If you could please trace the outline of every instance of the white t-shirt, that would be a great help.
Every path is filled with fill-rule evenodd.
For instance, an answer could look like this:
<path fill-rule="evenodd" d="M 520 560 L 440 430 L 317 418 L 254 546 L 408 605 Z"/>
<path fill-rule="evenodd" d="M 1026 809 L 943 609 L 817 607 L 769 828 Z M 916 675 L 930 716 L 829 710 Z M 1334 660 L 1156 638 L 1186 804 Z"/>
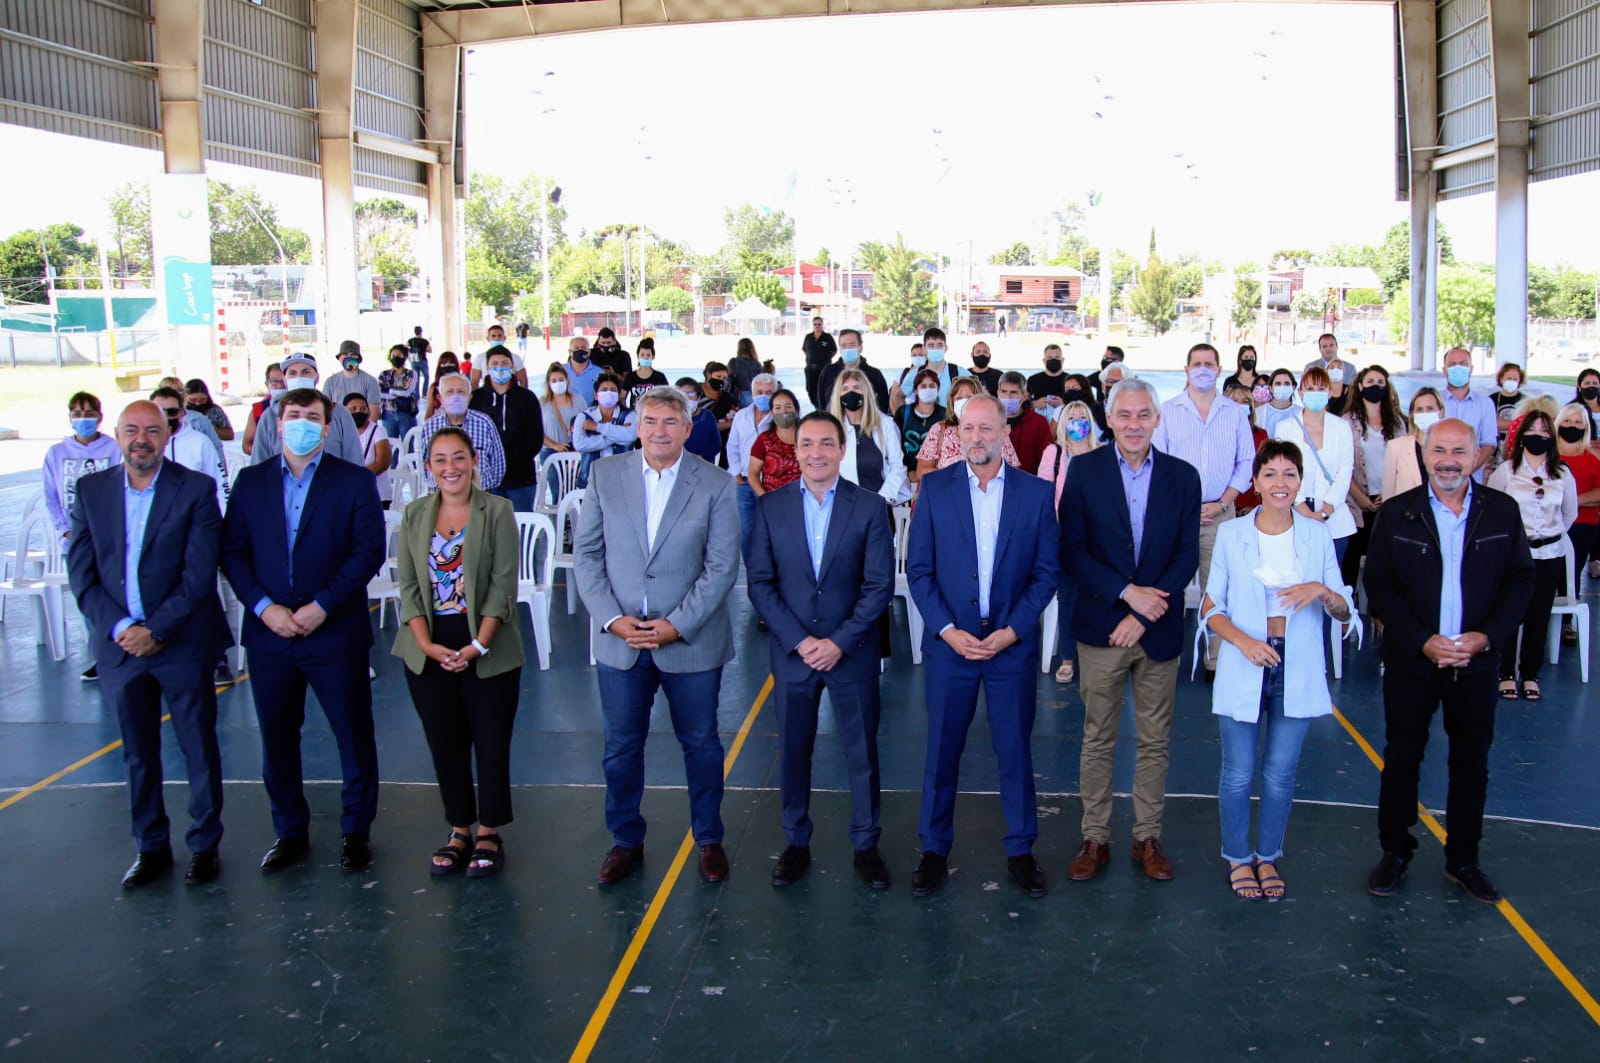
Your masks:
<path fill-rule="evenodd" d="M 216 482 L 217 500 L 220 512 L 226 512 L 230 491 L 225 464 L 217 449 L 207 437 L 185 426 L 169 439 L 165 452 L 165 457 L 193 471 L 200 472 L 212 477 Z"/>
<path fill-rule="evenodd" d="M 389 437 L 380 421 L 370 419 L 367 426 L 358 436 L 362 450 L 362 464 L 370 464 L 376 449 L 376 444 L 381 441 L 388 441 Z M 391 490 L 390 473 L 387 469 L 376 475 L 378 493 L 381 501 L 390 501 L 392 497 Z"/>
<path fill-rule="evenodd" d="M 1275 534 L 1266 533 L 1256 528 L 1263 573 L 1272 573 L 1277 577 L 1267 582 L 1267 592 L 1266 614 L 1268 618 L 1289 616 L 1288 612 L 1279 600 L 1278 593 L 1282 588 L 1299 582 L 1298 564 L 1295 554 L 1293 527 L 1286 531 Z"/>

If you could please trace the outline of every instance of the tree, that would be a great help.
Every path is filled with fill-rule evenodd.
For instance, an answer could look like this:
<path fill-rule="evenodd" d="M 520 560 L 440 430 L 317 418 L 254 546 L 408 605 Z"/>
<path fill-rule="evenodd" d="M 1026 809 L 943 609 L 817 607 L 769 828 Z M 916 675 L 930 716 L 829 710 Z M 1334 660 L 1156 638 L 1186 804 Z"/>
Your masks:
<path fill-rule="evenodd" d="M 859 268 L 875 272 L 881 269 L 889 250 L 881 243 L 877 241 L 865 241 L 857 246 L 855 260 Z"/>
<path fill-rule="evenodd" d="M 1589 319 L 1595 316 L 1595 299 L 1597 274 L 1576 271 L 1566 267 L 1552 268 L 1529 266 L 1529 313 L 1534 317 L 1552 319 Z"/>
<path fill-rule="evenodd" d="M 787 308 L 789 296 L 782 280 L 770 274 L 752 274 L 742 278 L 735 284 L 732 293 L 736 300 L 740 301 L 753 296 L 772 309 L 782 311 Z"/>
<path fill-rule="evenodd" d="M 542 198 L 553 191 L 555 182 L 531 175 L 514 184 L 496 175 L 474 173 L 470 178 L 462 213 L 468 247 L 479 246 L 488 259 L 514 274 L 531 276 L 540 273 L 542 244 Z M 552 250 L 562 242 L 566 212 L 558 203 L 548 207 Z"/>
<path fill-rule="evenodd" d="M 1057 254 L 1050 264 L 1067 265 L 1077 265 L 1081 256 L 1086 256 L 1089 250 L 1089 242 L 1085 234 L 1086 224 L 1086 212 L 1081 204 L 1070 203 L 1054 215 L 1058 221 L 1057 244 Z"/>
<path fill-rule="evenodd" d="M 1177 317 L 1176 301 L 1178 297 L 1176 271 L 1153 255 L 1140 275 L 1139 280 L 1130 297 L 1128 309 L 1146 323 L 1158 336 L 1170 329 Z"/>
<path fill-rule="evenodd" d="M 8 298 L 44 302 L 46 262 L 59 278 L 75 277 L 94 277 L 91 287 L 98 288 L 97 246 L 84 238 L 84 228 L 72 223 L 55 223 L 42 228 L 18 231 L 0 244 L 0 289 Z"/>
<path fill-rule="evenodd" d="M 1293 298 L 1290 309 L 1294 315 L 1301 318 L 1312 319 L 1322 318 L 1326 315 L 1331 304 L 1331 295 L 1327 289 L 1316 290 L 1302 289 Z"/>
<path fill-rule="evenodd" d="M 419 273 L 415 251 L 415 237 L 418 219 L 416 210 L 391 197 L 377 197 L 360 201 L 355 208 L 358 264 L 371 269 L 374 275 L 385 279 L 390 290 L 399 290 Z"/>
<path fill-rule="evenodd" d="M 794 222 L 784 212 L 755 207 L 748 203 L 724 212 L 727 240 L 724 246 L 732 263 L 741 274 L 766 273 L 787 264 L 792 264 L 794 256 Z"/>
<path fill-rule="evenodd" d="M 906 246 L 902 235 L 897 233 L 895 243 L 886 249 L 881 267 L 875 270 L 875 295 L 867 311 L 876 318 L 876 326 L 879 330 L 895 333 L 916 333 L 933 324 L 937 313 L 937 295 L 933 289 L 928 274 L 918 267 L 919 254 Z"/>
<path fill-rule="evenodd" d="M 1437 340 L 1441 347 L 1461 346 L 1470 349 L 1477 346 L 1492 348 L 1495 340 L 1494 323 L 1495 297 L 1493 274 L 1467 267 L 1441 267 L 1438 286 Z M 1389 306 L 1388 313 L 1392 335 L 1403 336 L 1409 332 L 1410 281 L 1402 282 Z"/>
<path fill-rule="evenodd" d="M 1368 267 L 1376 269 L 1379 261 L 1379 248 L 1366 244 L 1335 244 L 1315 255 L 1313 260 L 1316 265 L 1343 267 Z"/>
<path fill-rule="evenodd" d="M 1202 294 L 1205 272 L 1203 267 L 1198 261 L 1192 260 L 1182 260 L 1174 267 L 1174 283 L 1177 298 L 1197 298 Z"/>
<path fill-rule="evenodd" d="M 1026 266 L 1033 265 L 1033 251 L 1026 243 L 1019 241 L 994 254 L 990 258 L 990 263 L 995 265 Z"/>
<path fill-rule="evenodd" d="M 1347 307 L 1356 306 L 1381 305 L 1383 300 L 1381 291 L 1374 289 L 1348 289 L 1344 296 L 1344 302 Z"/>
<path fill-rule="evenodd" d="M 1400 221 L 1389 229 L 1382 244 L 1377 250 L 1377 257 L 1373 267 L 1380 277 L 1385 298 L 1392 301 L 1400 285 L 1410 277 L 1410 244 L 1409 221 Z M 1443 224 L 1438 224 L 1437 237 L 1441 263 L 1448 264 L 1455 262 L 1450 238 Z"/>
<path fill-rule="evenodd" d="M 108 197 L 106 203 L 111 223 L 110 234 L 115 247 L 111 259 L 116 275 L 124 278 L 136 276 L 149 277 L 153 276 L 153 262 L 149 192 L 149 182 L 130 181 L 121 186 Z"/>
<path fill-rule="evenodd" d="M 482 246 L 469 244 L 465 252 L 466 300 L 469 316 L 477 318 L 485 306 L 501 311 L 510 306 L 519 286 L 516 276 L 486 252 Z"/>
<path fill-rule="evenodd" d="M 1232 294 L 1231 322 L 1236 330 L 1247 330 L 1255 321 L 1261 302 L 1261 284 L 1256 275 L 1260 268 L 1253 264 L 1241 264 L 1234 269 L 1235 278 Z"/>
<path fill-rule="evenodd" d="M 814 255 L 809 261 L 815 264 L 825 266 L 829 265 L 832 260 L 830 251 L 826 246 L 822 246 L 816 251 Z"/>
<path fill-rule="evenodd" d="M 302 230 L 280 223 L 275 206 L 252 186 L 237 186 L 214 179 L 208 181 L 209 216 L 211 225 L 211 257 L 215 265 L 271 264 L 280 262 L 278 244 L 282 246 L 284 257 L 291 263 L 308 263 L 310 258 L 310 237 Z"/>
<path fill-rule="evenodd" d="M 650 288 L 647 294 L 647 308 L 653 310 L 663 310 L 675 315 L 692 313 L 695 305 L 694 297 L 683 288 L 670 285 Z"/>
<path fill-rule="evenodd" d="M 1316 257 L 1314 251 L 1308 248 L 1285 248 L 1274 251 L 1268 259 L 1274 269 L 1289 269 L 1303 267 L 1312 263 Z"/>

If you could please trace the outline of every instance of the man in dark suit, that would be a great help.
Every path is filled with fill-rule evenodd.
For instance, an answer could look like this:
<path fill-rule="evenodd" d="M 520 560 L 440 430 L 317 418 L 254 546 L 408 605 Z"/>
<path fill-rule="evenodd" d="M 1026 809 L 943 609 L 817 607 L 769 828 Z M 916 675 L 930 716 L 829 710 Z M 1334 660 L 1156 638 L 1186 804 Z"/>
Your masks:
<path fill-rule="evenodd" d="M 1162 416 L 1153 387 L 1132 377 L 1113 387 L 1105 414 L 1115 443 L 1072 458 L 1059 506 L 1061 563 L 1078 588 L 1070 624 L 1079 655 L 1079 681 L 1086 712 L 1080 758 L 1083 840 L 1068 872 L 1073 881 L 1093 879 L 1108 862 L 1114 756 L 1125 691 L 1131 676 L 1138 745 L 1133 791 L 1135 815 L 1132 861 L 1150 878 L 1164 882 L 1174 874 L 1159 840 L 1183 631 L 1183 595 L 1199 564 L 1200 480 L 1194 466 L 1156 450 L 1151 443 Z"/>
<path fill-rule="evenodd" d="M 827 412 L 810 413 L 798 423 L 795 447 L 802 478 L 762 497 L 757 507 L 747 568 L 750 599 L 769 630 L 771 666 L 780 721 L 783 824 L 787 845 L 772 871 L 773 886 L 786 886 L 802 877 L 810 862 L 810 819 L 811 765 L 823 690 L 829 693 L 849 773 L 852 801 L 851 833 L 856 873 L 873 889 L 888 889 L 891 877 L 878 851 L 880 794 L 877 737 L 880 710 L 878 622 L 891 601 L 895 580 L 893 532 L 883 500 L 839 476 L 845 441 L 844 427 Z"/>
<path fill-rule="evenodd" d="M 223 788 L 216 728 L 216 695 L 210 676 L 217 654 L 231 642 L 217 590 L 217 564 L 221 522 L 213 479 L 162 459 L 170 430 L 163 413 L 153 402 L 135 401 L 123 411 L 116 429 L 124 464 L 79 480 L 68 557 L 71 587 L 91 632 L 90 641 L 106 704 L 115 712 L 122 737 L 138 856 L 121 881 L 128 888 L 146 885 L 172 864 L 168 822 L 162 797 L 161 720 L 164 697 L 189 774 L 191 826 L 185 837 L 192 856 L 184 881 L 193 884 L 207 883 L 218 875 Z"/>
<path fill-rule="evenodd" d="M 316 694 L 339 748 L 342 771 L 341 864 L 346 871 L 364 870 L 371 862 L 369 831 L 377 810 L 378 766 L 366 655 L 373 642 L 365 588 L 385 560 L 385 522 L 372 472 L 323 452 L 333 405 L 320 391 L 302 389 L 285 394 L 277 410 L 283 453 L 279 459 L 244 469 L 236 482 L 224 527 L 222 567 L 236 595 L 248 608 L 242 639 L 250 654 L 251 688 L 262 739 L 264 782 L 271 805 L 276 841 L 260 863 L 264 872 L 278 871 L 302 859 L 308 851 L 309 807 L 304 795 L 300 746 L 308 684 Z"/>
<path fill-rule="evenodd" d="M 1005 428 L 1004 409 L 993 396 L 979 395 L 966 402 L 959 425 L 965 461 L 924 477 L 912 520 L 906 568 L 911 594 L 925 622 L 924 652 L 929 730 L 919 830 L 923 854 L 911 880 L 914 895 L 923 896 L 939 888 L 947 875 L 961 755 L 982 686 L 999 766 L 1001 801 L 1008 829 L 1005 840 L 1009 874 L 1029 896 L 1043 897 L 1046 877 L 1030 852 L 1037 837 L 1037 815 L 1030 743 L 1035 711 L 1035 663 L 1039 656 L 1039 617 L 1058 585 L 1057 526 L 1052 511 L 1052 486 L 1019 470 L 1008 470 L 1000 457 Z"/>
<path fill-rule="evenodd" d="M 1418 777 L 1434 713 L 1442 706 L 1449 744 L 1447 813 L 1446 874 L 1476 900 L 1495 904 L 1501 895 L 1477 864 L 1487 783 L 1487 759 L 1493 736 L 1500 648 L 1512 644 L 1534 586 L 1534 567 L 1517 502 L 1505 494 L 1471 482 L 1477 458 L 1477 431 L 1464 421 L 1449 418 L 1431 426 L 1421 445 L 1428 483 L 1384 501 L 1374 525 L 1366 561 L 1365 582 L 1373 616 L 1383 623 L 1382 656 L 1386 735 L 1378 814 L 1382 857 L 1367 879 L 1369 893 L 1386 897 L 1397 891 L 1417 845 L 1409 830 L 1418 820 Z M 1543 639 L 1543 632 L 1526 631 L 1522 637 Z"/>

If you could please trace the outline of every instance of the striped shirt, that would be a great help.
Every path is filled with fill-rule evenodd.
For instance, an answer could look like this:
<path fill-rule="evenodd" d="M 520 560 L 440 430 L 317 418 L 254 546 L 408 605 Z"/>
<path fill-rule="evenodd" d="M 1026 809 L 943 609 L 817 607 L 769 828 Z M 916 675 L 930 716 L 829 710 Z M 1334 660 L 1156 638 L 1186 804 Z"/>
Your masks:
<path fill-rule="evenodd" d="M 471 440 L 478 457 L 480 482 L 483 490 L 492 491 L 500 485 L 505 472 L 505 457 L 498 430 L 493 420 L 479 411 L 469 409 L 465 414 L 461 426 Z M 426 455 L 434 435 L 449 424 L 448 415 L 441 411 L 421 424 L 422 453 Z M 425 479 L 430 491 L 436 486 L 430 472 L 425 471 Z"/>
<path fill-rule="evenodd" d="M 1255 448 L 1248 408 L 1219 394 L 1213 398 L 1209 418 L 1203 418 L 1186 389 L 1162 405 L 1162 415 L 1153 437 L 1153 445 L 1161 451 L 1190 463 L 1200 475 L 1202 502 L 1217 502 L 1229 487 L 1242 494 L 1250 485 Z"/>

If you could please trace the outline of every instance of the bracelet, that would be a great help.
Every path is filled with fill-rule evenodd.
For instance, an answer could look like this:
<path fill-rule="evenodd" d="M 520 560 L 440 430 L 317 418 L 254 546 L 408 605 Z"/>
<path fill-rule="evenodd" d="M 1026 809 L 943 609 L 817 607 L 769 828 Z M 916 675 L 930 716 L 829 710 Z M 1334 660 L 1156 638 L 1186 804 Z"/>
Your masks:
<path fill-rule="evenodd" d="M 490 651 L 488 647 L 481 643 L 477 638 L 473 638 L 470 643 L 477 651 L 481 657 L 485 657 L 489 655 Z"/>

